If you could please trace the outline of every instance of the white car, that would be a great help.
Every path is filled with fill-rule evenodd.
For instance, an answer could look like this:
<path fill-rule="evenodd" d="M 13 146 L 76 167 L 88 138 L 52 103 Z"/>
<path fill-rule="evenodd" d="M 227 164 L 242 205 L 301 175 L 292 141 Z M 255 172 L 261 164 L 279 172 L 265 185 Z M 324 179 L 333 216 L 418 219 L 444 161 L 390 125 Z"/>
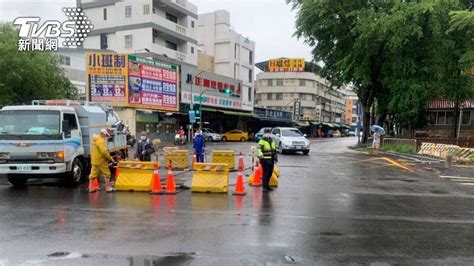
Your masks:
<path fill-rule="evenodd" d="M 203 128 L 202 130 L 205 138 L 205 140 L 210 141 L 221 141 L 222 136 L 211 129 L 207 128 Z"/>
<path fill-rule="evenodd" d="M 301 131 L 296 128 L 282 127 L 277 127 L 272 130 L 272 137 L 275 141 L 275 144 L 277 148 L 278 153 L 295 152 L 301 151 L 304 155 L 308 155 L 310 151 L 310 141 L 306 137 L 306 135 L 302 134 Z"/>

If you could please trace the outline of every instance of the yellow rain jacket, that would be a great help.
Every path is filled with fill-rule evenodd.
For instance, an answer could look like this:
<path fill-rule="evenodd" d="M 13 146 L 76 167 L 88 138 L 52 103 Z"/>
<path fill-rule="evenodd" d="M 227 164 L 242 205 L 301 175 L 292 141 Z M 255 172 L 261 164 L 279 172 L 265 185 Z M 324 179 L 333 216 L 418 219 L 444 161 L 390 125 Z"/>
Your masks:
<path fill-rule="evenodd" d="M 91 173 L 88 179 L 92 180 L 98 176 L 102 176 L 106 178 L 110 178 L 111 174 L 108 166 L 108 162 L 113 160 L 107 149 L 106 144 L 106 139 L 99 135 L 93 137 L 93 142 L 91 146 L 91 162 L 92 166 Z"/>
<path fill-rule="evenodd" d="M 93 165 L 97 165 L 101 166 L 104 165 L 108 165 L 108 162 L 113 161 L 113 159 L 109 153 L 106 146 L 106 139 L 101 136 L 93 136 L 93 141 L 91 153 L 91 164 Z"/>

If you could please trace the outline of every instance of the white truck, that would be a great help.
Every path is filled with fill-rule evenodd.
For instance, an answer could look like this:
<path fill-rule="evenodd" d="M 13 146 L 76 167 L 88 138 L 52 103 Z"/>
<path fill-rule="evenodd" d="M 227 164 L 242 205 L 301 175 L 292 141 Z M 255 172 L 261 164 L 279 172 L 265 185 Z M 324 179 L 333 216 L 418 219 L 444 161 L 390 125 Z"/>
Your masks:
<path fill-rule="evenodd" d="M 123 124 L 111 107 L 103 103 L 62 100 L 38 100 L 32 102 L 32 105 L 12 106 L 3 107 L 0 111 L 0 175 L 6 175 L 9 182 L 15 186 L 25 186 L 29 178 L 53 177 L 66 178 L 68 185 L 78 185 L 85 179 L 90 170 L 90 162 L 91 144 L 93 135 L 98 135 L 103 127 L 107 129 L 111 136 L 107 141 L 108 149 L 112 156 L 128 157 L 128 150 L 126 135 L 122 134 Z"/>

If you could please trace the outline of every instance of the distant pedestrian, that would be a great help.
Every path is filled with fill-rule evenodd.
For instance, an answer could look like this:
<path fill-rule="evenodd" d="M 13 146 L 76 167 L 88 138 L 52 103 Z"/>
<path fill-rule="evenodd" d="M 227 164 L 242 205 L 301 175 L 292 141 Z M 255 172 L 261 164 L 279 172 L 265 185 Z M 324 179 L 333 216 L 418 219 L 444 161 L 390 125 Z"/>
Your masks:
<path fill-rule="evenodd" d="M 270 180 L 273 173 L 274 165 L 278 160 L 276 152 L 276 146 L 274 141 L 271 136 L 271 128 L 264 128 L 264 135 L 262 139 L 258 143 L 258 156 L 261 164 L 263 168 L 263 183 L 262 181 L 263 192 L 274 191 L 269 185 Z"/>
<path fill-rule="evenodd" d="M 372 142 L 373 153 L 376 155 L 378 152 L 380 148 L 381 133 L 377 131 L 374 131 L 373 136 L 373 144 Z"/>
<path fill-rule="evenodd" d="M 106 140 L 110 135 L 106 129 L 101 129 L 99 136 L 94 136 L 93 138 L 91 156 L 91 162 L 92 166 L 91 171 L 89 178 L 89 187 L 92 188 L 94 179 L 101 176 L 105 179 L 106 192 L 111 192 L 114 190 L 111 186 L 110 180 L 111 174 L 109 167 L 109 162 L 115 162 L 107 149 Z M 96 192 L 96 189 L 90 189 L 89 192 Z"/>
<path fill-rule="evenodd" d="M 135 156 L 135 158 L 141 161 L 151 161 L 151 154 L 155 153 L 155 150 L 152 143 L 148 137 L 146 132 L 142 131 L 140 134 L 140 139 L 138 143 L 137 144 L 137 150 Z"/>
<path fill-rule="evenodd" d="M 194 142 L 193 146 L 196 157 L 197 162 L 204 162 L 204 152 L 205 142 L 203 134 L 201 129 L 198 129 L 194 138 Z"/>

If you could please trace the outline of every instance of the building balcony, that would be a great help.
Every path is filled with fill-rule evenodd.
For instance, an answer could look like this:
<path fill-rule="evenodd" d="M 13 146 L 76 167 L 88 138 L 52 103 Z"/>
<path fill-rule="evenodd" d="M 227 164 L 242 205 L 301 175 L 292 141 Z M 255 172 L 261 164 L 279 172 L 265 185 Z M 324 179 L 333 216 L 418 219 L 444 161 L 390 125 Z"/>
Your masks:
<path fill-rule="evenodd" d="M 165 6 L 179 13 L 184 15 L 188 15 L 189 13 L 193 14 L 197 17 L 198 10 L 197 6 L 191 3 L 187 0 L 154 0 L 154 5 L 163 6 Z"/>
<path fill-rule="evenodd" d="M 192 41 L 196 43 L 196 34 L 194 30 L 191 30 L 186 27 L 169 20 L 157 14 L 152 14 L 151 17 L 152 22 L 158 25 L 159 25 L 158 31 L 171 35 L 177 38 L 186 40 L 187 42 Z"/>
<path fill-rule="evenodd" d="M 151 48 L 151 52 L 158 54 L 162 54 L 167 56 L 167 57 L 182 61 L 191 64 L 195 65 L 197 63 L 192 61 L 194 59 L 184 53 L 170 49 L 166 47 L 156 44 L 152 44 Z"/>

